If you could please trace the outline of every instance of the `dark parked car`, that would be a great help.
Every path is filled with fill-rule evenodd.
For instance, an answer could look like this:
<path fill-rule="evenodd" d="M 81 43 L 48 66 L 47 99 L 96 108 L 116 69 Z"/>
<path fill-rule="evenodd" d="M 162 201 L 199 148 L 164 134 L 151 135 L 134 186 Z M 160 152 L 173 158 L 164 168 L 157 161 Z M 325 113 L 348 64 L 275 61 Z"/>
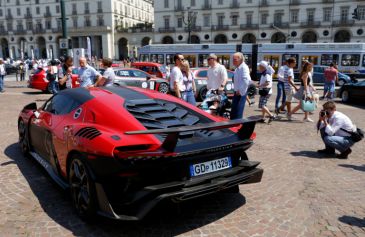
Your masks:
<path fill-rule="evenodd" d="M 320 66 L 314 65 L 313 68 L 313 83 L 316 84 L 323 84 L 325 80 L 324 73 L 324 72 L 327 67 L 325 66 Z M 343 73 L 339 72 L 338 75 L 339 79 L 338 84 L 340 86 L 344 85 L 346 83 L 350 83 L 352 82 L 351 77 Z M 295 80 L 298 81 L 299 81 L 299 72 L 296 72 L 295 75 Z"/>
<path fill-rule="evenodd" d="M 365 101 L 365 81 L 359 81 L 361 82 L 352 83 L 348 83 L 343 85 L 340 89 L 339 94 L 343 102 L 347 103 L 348 102 L 359 102 L 364 103 Z"/>

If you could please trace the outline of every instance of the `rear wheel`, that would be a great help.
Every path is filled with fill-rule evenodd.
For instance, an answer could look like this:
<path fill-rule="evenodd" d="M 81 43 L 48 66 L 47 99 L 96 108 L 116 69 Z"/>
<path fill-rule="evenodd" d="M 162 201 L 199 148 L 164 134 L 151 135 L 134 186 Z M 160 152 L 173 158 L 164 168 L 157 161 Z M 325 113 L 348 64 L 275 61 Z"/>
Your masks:
<path fill-rule="evenodd" d="M 158 92 L 165 94 L 167 94 L 169 90 L 168 84 L 166 83 L 162 83 L 159 85 Z"/>
<path fill-rule="evenodd" d="M 73 202 L 73 204 L 78 214 L 82 219 L 89 220 L 93 220 L 96 216 L 96 209 L 97 211 L 96 205 L 97 201 L 95 188 L 95 184 L 91 177 L 87 164 L 77 155 L 74 155 L 72 159 L 71 163 L 69 167 L 69 182 L 71 195 Z"/>
<path fill-rule="evenodd" d="M 29 142 L 28 131 L 26 126 L 23 120 L 20 120 L 18 124 L 19 143 L 19 145 L 24 156 L 25 154 L 25 156 L 29 155 Z"/>
<path fill-rule="evenodd" d="M 342 91 L 341 96 L 342 102 L 346 103 L 350 101 L 350 95 L 348 91 L 347 90 L 343 90 L 345 91 Z"/>
<path fill-rule="evenodd" d="M 198 96 L 199 101 L 202 101 L 206 98 L 207 90 L 206 86 L 202 87 L 199 91 Z"/>

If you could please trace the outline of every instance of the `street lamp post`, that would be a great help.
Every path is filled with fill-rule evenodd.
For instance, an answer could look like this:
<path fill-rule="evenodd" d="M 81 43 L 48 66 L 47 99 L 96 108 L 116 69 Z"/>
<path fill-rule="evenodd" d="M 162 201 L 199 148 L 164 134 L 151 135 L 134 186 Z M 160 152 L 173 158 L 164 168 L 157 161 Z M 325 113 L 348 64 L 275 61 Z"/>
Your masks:
<path fill-rule="evenodd" d="M 189 6 L 187 9 L 187 19 L 185 16 L 185 11 L 182 11 L 182 18 L 184 25 L 188 26 L 187 27 L 188 33 L 188 44 L 192 43 L 191 42 L 191 35 L 192 29 L 195 24 L 195 20 L 196 18 L 197 12 L 193 12 L 190 8 Z"/>
<path fill-rule="evenodd" d="M 68 35 L 67 34 L 67 21 L 65 9 L 65 2 L 64 0 L 60 0 L 61 12 L 62 31 L 62 35 L 63 39 L 67 39 Z M 65 56 L 69 55 L 68 54 L 68 49 L 62 49 L 61 54 Z"/>

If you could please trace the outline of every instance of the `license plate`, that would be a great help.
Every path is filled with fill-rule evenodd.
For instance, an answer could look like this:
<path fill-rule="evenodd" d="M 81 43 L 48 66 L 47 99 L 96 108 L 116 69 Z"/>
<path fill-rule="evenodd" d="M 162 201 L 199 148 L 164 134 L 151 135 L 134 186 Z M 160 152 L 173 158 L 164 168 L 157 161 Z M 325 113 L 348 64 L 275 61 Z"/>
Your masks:
<path fill-rule="evenodd" d="M 222 158 L 206 162 L 197 164 L 194 164 L 190 166 L 190 173 L 192 177 L 197 176 L 198 176 L 214 172 L 221 170 L 227 169 L 232 167 L 231 160 L 231 158 L 229 157 L 224 157 L 226 158 Z"/>

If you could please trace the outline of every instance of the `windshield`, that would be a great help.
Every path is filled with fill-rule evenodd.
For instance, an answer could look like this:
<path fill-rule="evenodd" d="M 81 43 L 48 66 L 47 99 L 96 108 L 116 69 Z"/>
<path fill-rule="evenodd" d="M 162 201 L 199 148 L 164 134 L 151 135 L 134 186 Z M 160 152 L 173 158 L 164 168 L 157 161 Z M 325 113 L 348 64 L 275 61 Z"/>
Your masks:
<path fill-rule="evenodd" d="M 159 70 L 163 73 L 165 74 L 167 72 L 166 67 L 167 66 L 163 65 L 159 67 Z"/>

